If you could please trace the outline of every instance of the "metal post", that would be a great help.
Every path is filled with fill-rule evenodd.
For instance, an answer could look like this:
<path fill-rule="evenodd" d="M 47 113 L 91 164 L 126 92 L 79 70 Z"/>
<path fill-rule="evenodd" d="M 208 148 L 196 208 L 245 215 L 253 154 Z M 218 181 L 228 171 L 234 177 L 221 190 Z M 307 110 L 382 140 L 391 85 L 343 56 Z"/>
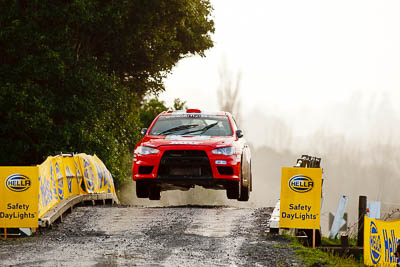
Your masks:
<path fill-rule="evenodd" d="M 4 237 L 6 241 L 7 239 L 7 228 L 4 228 Z"/>
<path fill-rule="evenodd" d="M 347 248 L 349 246 L 348 241 L 348 236 L 346 235 L 342 235 L 341 238 L 341 244 L 342 248 Z"/>
<path fill-rule="evenodd" d="M 358 223 L 358 233 L 357 246 L 362 247 L 363 247 L 364 239 L 364 216 L 366 215 L 367 201 L 367 197 L 365 196 L 359 196 L 359 210 L 358 214 L 359 218 Z"/>

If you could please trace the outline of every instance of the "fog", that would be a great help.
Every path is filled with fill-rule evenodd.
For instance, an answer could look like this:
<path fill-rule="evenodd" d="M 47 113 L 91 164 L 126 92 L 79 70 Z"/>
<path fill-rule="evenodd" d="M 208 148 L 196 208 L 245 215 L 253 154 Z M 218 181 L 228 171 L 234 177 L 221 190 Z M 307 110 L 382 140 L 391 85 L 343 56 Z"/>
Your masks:
<path fill-rule="evenodd" d="M 306 154 L 322 158 L 321 166 L 324 170 L 324 198 L 321 220 L 323 232 L 327 233 L 328 212 L 335 212 L 340 196 L 349 195 L 348 209 L 350 226 L 357 222 L 358 196 L 366 195 L 369 200 L 382 202 L 382 217 L 398 218 L 400 205 L 399 183 L 400 113 L 400 39 L 400 15 L 400 2 L 360 0 L 327 2 L 311 0 L 301 1 L 246 1 L 242 0 L 222 1 L 213 1 L 216 31 L 214 35 L 215 47 L 206 52 L 206 56 L 186 58 L 179 62 L 165 82 L 166 90 L 160 97 L 170 105 L 177 96 L 186 102 L 188 107 L 211 111 L 233 107 L 232 113 L 240 118 L 240 127 L 244 129 L 245 136 L 251 145 L 254 189 L 247 204 L 226 199 L 225 192 L 196 189 L 188 192 L 162 192 L 162 201 L 138 201 L 134 196 L 134 183 L 121 192 L 130 202 L 142 205 L 197 204 L 251 207 L 274 206 L 280 194 L 281 167 L 293 166 L 300 155 Z M 220 88 L 223 82 L 232 88 L 231 95 Z M 221 67 L 227 70 L 227 75 L 221 75 Z M 238 87 L 240 92 L 232 94 Z"/>
<path fill-rule="evenodd" d="M 340 196 L 344 195 L 349 196 L 349 202 L 347 208 L 349 215 L 349 226 L 353 226 L 350 230 L 354 235 L 358 213 L 358 199 L 360 195 L 365 195 L 371 201 L 378 201 L 382 203 L 381 218 L 399 218 L 400 198 L 399 192 L 400 188 L 400 136 L 399 131 L 400 119 L 395 109 L 396 99 L 391 98 L 386 94 L 373 95 L 357 92 L 350 98 L 335 106 L 327 106 L 325 110 L 321 110 L 322 119 L 304 112 L 299 113 L 299 118 L 284 117 L 275 115 L 268 116 L 256 109 L 245 115 L 242 111 L 242 126 L 245 132 L 245 136 L 251 145 L 252 151 L 253 191 L 250 196 L 249 202 L 245 203 L 227 199 L 224 191 L 208 190 L 197 187 L 186 192 L 176 191 L 161 192 L 161 201 L 152 201 L 135 198 L 135 184 L 132 182 L 118 193 L 124 204 L 148 206 L 183 205 L 217 205 L 237 207 L 273 207 L 280 196 L 280 189 L 281 167 L 289 167 L 295 165 L 297 158 L 304 154 L 315 156 L 322 158 L 321 166 L 324 172 L 323 194 L 324 198 L 321 215 L 321 225 L 324 235 L 328 232 L 328 224 L 329 212 L 335 212 Z M 309 130 L 300 129 L 298 134 L 297 129 L 301 128 L 306 117 L 308 121 Z"/>
<path fill-rule="evenodd" d="M 350 196 L 347 211 L 349 215 L 349 225 L 355 225 L 358 215 L 358 197 L 363 194 L 371 201 L 378 201 L 382 203 L 381 218 L 391 215 L 392 219 L 399 217 L 399 212 L 393 212 L 400 208 L 400 196 L 399 192 L 400 176 L 400 156 L 398 152 L 400 148 L 400 139 L 399 131 L 400 119 L 395 109 L 396 99 L 391 98 L 385 93 L 372 95 L 356 91 L 348 100 L 333 106 L 328 106 L 320 111 L 319 115 L 308 114 L 304 111 L 298 113 L 298 117 L 290 117 L 268 116 L 254 109 L 247 117 L 243 126 L 250 142 L 257 145 L 253 148 L 253 155 L 256 190 L 262 190 L 265 194 L 254 194 L 256 198 L 262 197 L 264 203 L 269 204 L 279 198 L 280 182 L 280 167 L 295 165 L 297 158 L 304 154 L 322 157 L 321 167 L 325 170 L 323 176 L 324 180 L 323 191 L 324 199 L 321 216 L 321 225 L 325 234 L 328 230 L 328 220 L 329 212 L 334 213 L 341 195 Z M 305 131 L 303 121 L 309 129 Z M 353 226 L 352 231 L 357 230 Z"/>

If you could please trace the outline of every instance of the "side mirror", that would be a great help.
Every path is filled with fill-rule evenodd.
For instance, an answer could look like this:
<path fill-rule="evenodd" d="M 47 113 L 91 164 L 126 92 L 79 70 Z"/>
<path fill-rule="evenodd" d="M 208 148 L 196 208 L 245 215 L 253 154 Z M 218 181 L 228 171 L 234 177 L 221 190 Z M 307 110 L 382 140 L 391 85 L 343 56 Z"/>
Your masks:
<path fill-rule="evenodd" d="M 141 131 L 142 136 L 143 135 L 146 135 L 148 128 L 143 128 Z"/>
<path fill-rule="evenodd" d="M 242 138 L 243 136 L 243 131 L 242 130 L 238 130 L 237 129 L 236 134 L 238 138 Z"/>

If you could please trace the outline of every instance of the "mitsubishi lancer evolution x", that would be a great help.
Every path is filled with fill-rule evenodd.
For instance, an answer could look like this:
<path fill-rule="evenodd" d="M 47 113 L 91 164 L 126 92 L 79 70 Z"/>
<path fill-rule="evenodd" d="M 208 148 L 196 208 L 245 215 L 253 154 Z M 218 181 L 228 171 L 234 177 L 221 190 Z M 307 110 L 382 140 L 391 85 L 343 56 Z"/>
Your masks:
<path fill-rule="evenodd" d="M 185 111 L 164 111 L 157 116 L 148 128 L 142 129 L 143 138 L 135 148 L 133 158 L 132 177 L 136 184 L 136 194 L 138 198 L 148 198 L 152 200 L 160 200 L 160 191 L 173 190 L 188 190 L 198 185 L 208 189 L 226 190 L 227 199 L 236 199 L 240 201 L 248 201 L 252 186 L 251 158 L 250 149 L 243 136 L 243 132 L 239 130 L 232 115 L 227 112 L 208 113 L 197 109 L 189 109 Z"/>

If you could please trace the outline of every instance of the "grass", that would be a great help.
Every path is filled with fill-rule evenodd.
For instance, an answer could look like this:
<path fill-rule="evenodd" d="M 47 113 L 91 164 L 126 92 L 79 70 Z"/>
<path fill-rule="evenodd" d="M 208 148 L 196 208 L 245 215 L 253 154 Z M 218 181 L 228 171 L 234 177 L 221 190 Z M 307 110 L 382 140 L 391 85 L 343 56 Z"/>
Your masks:
<path fill-rule="evenodd" d="M 337 239 L 330 239 L 326 237 L 322 237 L 322 242 L 320 243 L 324 246 L 341 246 L 341 240 L 336 238 Z M 348 240 L 349 246 L 357 246 L 357 239 L 353 238 L 349 238 Z"/>
<path fill-rule="evenodd" d="M 333 254 L 333 252 L 324 252 L 318 249 L 314 249 L 307 247 L 302 246 L 297 239 L 291 236 L 287 236 L 285 237 L 292 241 L 292 243 L 289 247 L 295 248 L 295 253 L 300 256 L 300 258 L 305 264 L 305 266 L 365 266 L 361 260 L 360 262 L 351 257 L 343 258 Z"/>

